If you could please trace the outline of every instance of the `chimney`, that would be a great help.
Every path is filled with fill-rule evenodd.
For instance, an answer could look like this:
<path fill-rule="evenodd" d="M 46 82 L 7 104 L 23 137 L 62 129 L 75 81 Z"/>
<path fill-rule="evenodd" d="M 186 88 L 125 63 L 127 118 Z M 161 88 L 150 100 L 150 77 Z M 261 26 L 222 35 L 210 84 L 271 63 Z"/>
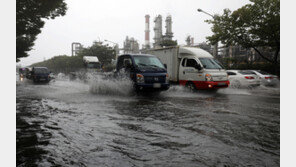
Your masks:
<path fill-rule="evenodd" d="M 150 41 L 150 32 L 149 28 L 150 24 L 149 26 L 149 20 L 150 16 L 149 15 L 145 15 L 145 46 L 146 48 L 150 48 L 150 43 L 149 45 Z"/>

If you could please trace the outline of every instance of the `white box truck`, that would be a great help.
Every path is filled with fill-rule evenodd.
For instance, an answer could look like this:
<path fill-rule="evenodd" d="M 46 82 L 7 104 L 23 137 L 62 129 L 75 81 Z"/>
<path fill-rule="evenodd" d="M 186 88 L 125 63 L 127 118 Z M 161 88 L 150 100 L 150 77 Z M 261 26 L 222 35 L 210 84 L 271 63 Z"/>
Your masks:
<path fill-rule="evenodd" d="M 101 64 L 99 60 L 96 56 L 83 56 L 83 60 L 84 68 L 76 70 L 78 71 L 69 72 L 70 76 L 70 80 L 78 79 L 86 81 L 89 77 L 88 75 L 95 75 L 102 71 L 101 66 Z"/>
<path fill-rule="evenodd" d="M 225 88 L 229 86 L 229 82 L 228 77 L 226 71 L 221 64 L 216 60 L 215 60 L 211 54 L 204 50 L 196 47 L 190 47 L 176 46 L 174 47 L 170 47 L 158 49 L 154 49 L 143 51 L 143 53 L 154 55 L 158 57 L 167 68 L 167 71 L 169 75 L 170 82 L 177 83 L 181 85 L 189 87 L 191 89 L 212 89 Z"/>

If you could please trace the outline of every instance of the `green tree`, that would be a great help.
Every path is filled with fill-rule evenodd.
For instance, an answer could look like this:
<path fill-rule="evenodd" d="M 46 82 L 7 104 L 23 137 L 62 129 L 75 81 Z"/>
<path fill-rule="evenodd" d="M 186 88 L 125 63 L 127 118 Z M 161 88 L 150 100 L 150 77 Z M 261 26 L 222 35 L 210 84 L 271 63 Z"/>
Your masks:
<path fill-rule="evenodd" d="M 160 46 L 164 47 L 165 46 L 176 46 L 177 45 L 177 41 L 169 40 L 163 40 L 162 42 L 161 40 Z"/>
<path fill-rule="evenodd" d="M 61 72 L 66 73 L 72 72 L 77 70 L 80 69 L 84 68 L 83 60 L 82 57 L 78 56 L 70 56 L 64 55 L 61 55 L 53 57 L 51 59 L 45 60 L 45 61 L 32 64 L 31 67 L 39 67 L 37 66 L 45 67 L 49 68 L 52 72 L 57 73 Z"/>
<path fill-rule="evenodd" d="M 226 46 L 235 45 L 240 45 L 246 48 L 253 48 L 262 58 L 271 63 L 277 66 L 279 64 L 280 40 L 280 0 L 250 0 L 252 3 L 244 6 L 232 12 L 228 9 L 224 9 L 224 12 L 221 16 L 215 15 L 212 20 L 206 20 L 208 23 L 213 25 L 212 27 L 213 35 L 206 38 L 213 44 L 220 42 Z M 275 54 L 271 55 L 265 55 L 259 48 L 269 48 Z"/>
<path fill-rule="evenodd" d="M 36 36 L 41 32 L 41 28 L 45 25 L 44 19 L 53 19 L 56 17 L 65 15 L 67 9 L 66 4 L 63 0 L 17 0 L 16 3 L 16 61 L 18 62 L 20 58 L 28 56 L 28 52 L 31 50 L 34 45 L 34 41 L 36 40 Z"/>
<path fill-rule="evenodd" d="M 87 48 L 84 48 L 80 51 L 79 51 L 77 55 L 81 57 L 86 56 L 97 56 L 100 62 L 104 64 L 110 64 L 112 59 L 116 59 L 115 58 L 116 51 L 111 47 L 107 44 L 108 45 L 104 45 L 100 42 L 98 42 L 94 41 L 93 45 Z"/>

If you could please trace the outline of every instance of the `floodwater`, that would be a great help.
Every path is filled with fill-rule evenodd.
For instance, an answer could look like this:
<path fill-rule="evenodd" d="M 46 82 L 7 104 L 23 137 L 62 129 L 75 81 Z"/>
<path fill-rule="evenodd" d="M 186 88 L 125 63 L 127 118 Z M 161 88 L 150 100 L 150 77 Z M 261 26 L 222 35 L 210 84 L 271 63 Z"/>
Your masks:
<path fill-rule="evenodd" d="M 216 166 L 220 167 L 245 166 L 280 166 L 280 88 L 269 88 L 261 86 L 255 89 L 223 89 L 215 93 L 199 92 L 189 92 L 178 86 L 173 86 L 167 91 L 159 94 L 139 95 L 134 94 L 130 88 L 130 82 L 125 80 L 119 81 L 111 81 L 99 79 L 95 79 L 90 82 L 70 81 L 66 78 L 58 78 L 48 84 L 34 84 L 28 81 L 17 81 L 16 86 L 17 93 L 16 98 L 16 130 L 17 148 L 16 152 L 17 166 L 119 166 L 123 167 L 136 166 L 201 166 Z"/>

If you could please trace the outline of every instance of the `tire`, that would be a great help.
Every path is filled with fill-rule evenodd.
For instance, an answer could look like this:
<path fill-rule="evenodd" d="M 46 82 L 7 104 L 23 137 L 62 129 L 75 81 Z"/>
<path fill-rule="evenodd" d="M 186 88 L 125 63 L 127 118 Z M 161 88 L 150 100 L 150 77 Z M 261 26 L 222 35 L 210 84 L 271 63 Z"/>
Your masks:
<path fill-rule="evenodd" d="M 197 91 L 196 87 L 193 82 L 187 82 L 185 86 L 190 92 L 194 92 Z"/>

